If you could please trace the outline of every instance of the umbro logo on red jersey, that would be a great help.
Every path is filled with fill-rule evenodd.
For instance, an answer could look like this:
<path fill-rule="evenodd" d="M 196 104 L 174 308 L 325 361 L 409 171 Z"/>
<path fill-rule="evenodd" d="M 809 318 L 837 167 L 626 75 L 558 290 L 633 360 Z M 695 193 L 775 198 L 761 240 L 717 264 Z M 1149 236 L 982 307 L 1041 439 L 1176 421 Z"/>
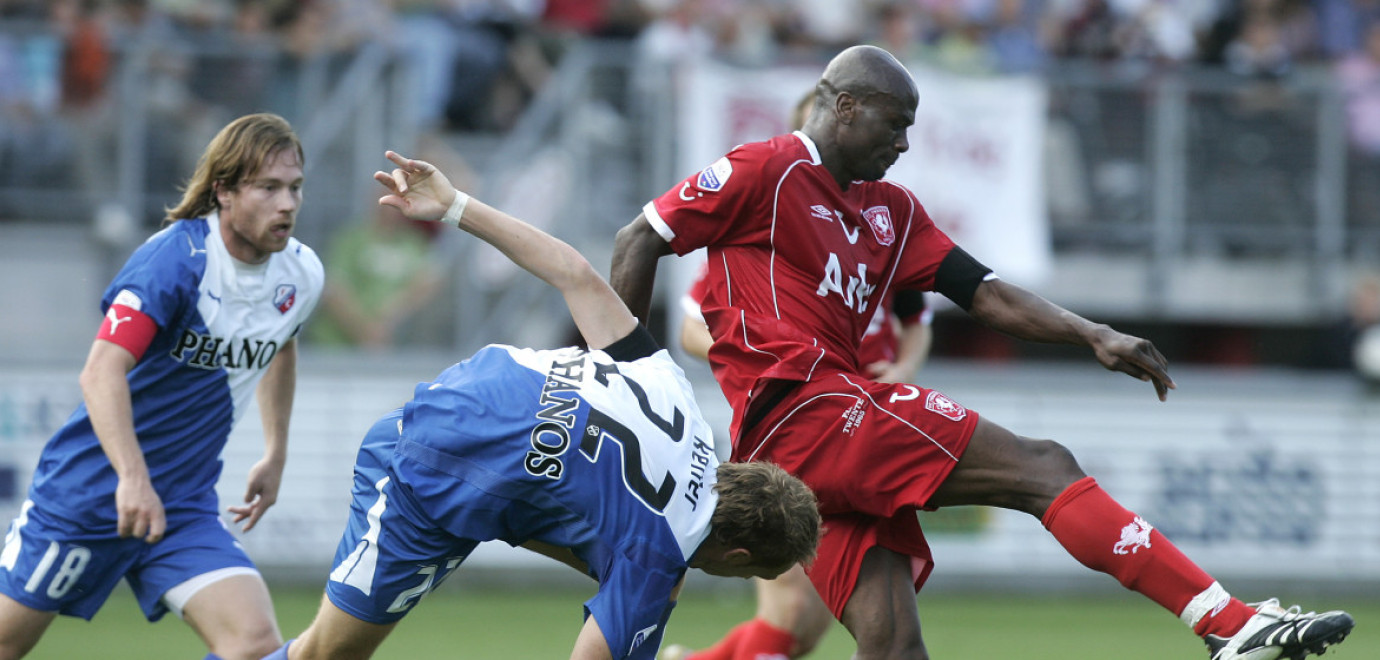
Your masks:
<path fill-rule="evenodd" d="M 830 222 L 837 220 L 839 225 L 850 245 L 856 244 L 859 228 L 855 226 L 850 232 L 847 225 L 844 221 L 844 212 L 831 209 L 822 205 L 817 204 L 810 206 L 810 210 L 811 216 L 823 220 Z"/>

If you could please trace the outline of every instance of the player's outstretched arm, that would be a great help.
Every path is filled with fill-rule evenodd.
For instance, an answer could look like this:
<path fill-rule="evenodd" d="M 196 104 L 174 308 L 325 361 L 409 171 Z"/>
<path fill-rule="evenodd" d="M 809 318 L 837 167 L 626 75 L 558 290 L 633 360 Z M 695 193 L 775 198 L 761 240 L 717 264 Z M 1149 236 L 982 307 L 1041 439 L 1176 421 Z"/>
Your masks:
<path fill-rule="evenodd" d="M 644 214 L 639 214 L 638 218 L 617 232 L 610 274 L 610 283 L 635 316 L 645 321 L 649 314 L 658 260 L 672 251 L 671 247 L 649 223 Z"/>
<path fill-rule="evenodd" d="M 1150 341 L 1119 332 L 1106 325 L 1092 322 L 1018 286 L 999 279 L 993 279 L 978 285 L 970 312 L 976 319 L 993 328 L 1022 339 L 1050 343 L 1061 343 L 1089 346 L 1103 367 L 1152 383 L 1160 400 L 1166 400 L 1168 391 L 1176 386 L 1167 371 L 1167 361 Z"/>
<path fill-rule="evenodd" d="M 607 283 L 579 252 L 566 243 L 528 224 L 455 189 L 446 177 L 430 163 L 405 157 L 391 151 L 385 154 L 397 167 L 390 173 L 376 172 L 374 178 L 387 188 L 390 193 L 380 198 L 379 203 L 397 208 L 409 219 L 438 221 L 458 227 L 493 245 L 515 263 L 559 290 L 564 297 L 577 327 L 590 348 L 602 349 L 625 337 L 635 329 L 637 321 Z"/>

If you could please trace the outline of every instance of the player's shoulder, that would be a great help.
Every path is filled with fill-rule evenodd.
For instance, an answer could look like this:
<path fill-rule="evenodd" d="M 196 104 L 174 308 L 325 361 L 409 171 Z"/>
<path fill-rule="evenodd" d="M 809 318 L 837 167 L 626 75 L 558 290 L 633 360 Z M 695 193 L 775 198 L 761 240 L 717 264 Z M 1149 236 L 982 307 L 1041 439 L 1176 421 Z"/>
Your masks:
<path fill-rule="evenodd" d="M 875 181 L 859 183 L 867 189 L 866 197 L 878 199 L 890 209 L 893 214 L 898 213 L 913 217 L 922 221 L 929 221 L 928 215 L 915 192 L 905 185 L 894 180 L 885 178 Z"/>
<path fill-rule="evenodd" d="M 286 267 L 301 272 L 310 278 L 316 285 L 323 285 L 325 277 L 323 263 L 314 249 L 295 238 L 289 238 L 287 246 L 282 250 L 281 255 Z"/>
<path fill-rule="evenodd" d="M 747 143 L 740 145 L 730 152 L 731 156 L 741 161 L 756 162 L 767 168 L 784 169 L 794 163 L 802 161 L 818 162 L 819 158 L 809 138 L 800 133 L 787 133 L 762 141 Z"/>
<path fill-rule="evenodd" d="M 160 269 L 165 268 L 182 268 L 198 271 L 205 269 L 207 258 L 207 241 L 211 231 L 205 219 L 187 219 L 176 221 L 162 228 L 147 239 L 130 257 L 129 264 Z"/>

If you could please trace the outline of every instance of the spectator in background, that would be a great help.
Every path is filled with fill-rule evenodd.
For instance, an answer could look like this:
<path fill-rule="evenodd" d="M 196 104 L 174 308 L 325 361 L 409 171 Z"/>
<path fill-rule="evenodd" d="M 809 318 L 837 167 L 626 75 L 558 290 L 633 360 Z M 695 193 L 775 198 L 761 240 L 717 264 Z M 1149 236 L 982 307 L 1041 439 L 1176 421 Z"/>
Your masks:
<path fill-rule="evenodd" d="M 67 179 L 73 149 L 70 137 L 57 116 L 60 107 L 63 42 L 58 34 L 40 28 L 0 32 L 0 188 L 22 188 L 36 191 L 40 195 L 0 199 L 0 217 L 28 218 L 38 216 L 47 210 L 43 207 L 61 202 L 53 199 L 59 182 Z M 30 26 L 49 18 L 49 11 L 63 14 L 61 5 L 52 8 L 17 3 L 8 9 L 12 18 L 21 21 L 21 25 Z"/>
<path fill-rule="evenodd" d="M 236 116 L 263 110 L 267 103 L 282 49 L 278 35 L 272 28 L 271 0 L 234 0 L 231 14 L 224 22 L 208 21 L 195 29 L 193 36 L 212 49 L 198 54 L 194 59 L 194 70 L 190 77 L 190 87 L 197 98 Z"/>
<path fill-rule="evenodd" d="M 100 103 L 105 99 L 107 83 L 111 68 L 111 56 L 106 29 L 99 15 L 100 0 L 60 0 L 53 5 L 53 19 L 58 31 L 64 38 L 62 69 L 62 103 L 65 109 L 84 109 Z"/>
<path fill-rule="evenodd" d="M 1380 0 L 1312 0 L 1309 4 L 1314 14 L 1318 32 L 1319 50 L 1325 56 L 1333 58 L 1344 57 L 1356 51 L 1363 49 L 1366 38 L 1365 33 L 1369 26 L 1380 19 Z"/>
<path fill-rule="evenodd" d="M 1227 44 L 1224 53 L 1224 64 L 1229 71 L 1243 77 L 1252 78 L 1275 79 L 1285 77 L 1292 69 L 1292 55 L 1283 42 L 1279 21 L 1272 11 L 1264 10 L 1247 14 L 1242 25 L 1240 34 Z"/>
<path fill-rule="evenodd" d="M 1107 0 L 1070 0 L 1051 8 L 1050 20 L 1053 24 L 1053 32 L 1055 47 L 1054 54 L 1062 58 L 1100 60 L 1117 60 L 1122 54 L 1118 41 L 1119 23 L 1118 18 Z"/>
<path fill-rule="evenodd" d="M 670 63 L 694 61 L 715 52 L 717 38 L 707 0 L 671 0 L 653 9 L 650 22 L 637 38 L 638 56 L 652 63 Z"/>
<path fill-rule="evenodd" d="M 392 206 L 378 205 L 364 218 L 337 234 L 328 254 L 322 314 L 309 328 L 308 337 L 313 345 L 350 346 L 379 349 L 419 343 L 410 325 L 427 306 L 433 304 L 443 282 L 444 266 L 438 258 L 427 233 Z"/>
<path fill-rule="evenodd" d="M 1354 150 L 1367 158 L 1380 159 L 1380 20 L 1366 27 L 1364 48 L 1341 59 L 1336 66 L 1336 76 L 1345 100 L 1349 141 Z"/>
<path fill-rule="evenodd" d="M 1023 0 L 997 0 L 993 23 L 988 33 L 987 46 L 991 53 L 997 71 L 1001 73 L 1021 74 L 1038 72 L 1046 66 L 1047 56 L 1039 34 L 1041 13 L 1037 9 L 1043 2 L 1027 2 Z"/>
<path fill-rule="evenodd" d="M 1345 57 L 1336 64 L 1335 73 L 1342 95 L 1346 114 L 1350 159 L 1347 172 L 1351 222 L 1356 225 L 1374 226 L 1380 222 L 1380 188 L 1374 184 L 1380 174 L 1380 19 L 1366 26 L 1364 48 Z"/>
<path fill-rule="evenodd" d="M 1325 368 L 1351 371 L 1373 385 L 1380 385 L 1380 275 L 1373 273 L 1364 273 L 1353 280 L 1345 312 L 1338 320 L 1325 330 L 1317 347 L 1316 363 Z"/>

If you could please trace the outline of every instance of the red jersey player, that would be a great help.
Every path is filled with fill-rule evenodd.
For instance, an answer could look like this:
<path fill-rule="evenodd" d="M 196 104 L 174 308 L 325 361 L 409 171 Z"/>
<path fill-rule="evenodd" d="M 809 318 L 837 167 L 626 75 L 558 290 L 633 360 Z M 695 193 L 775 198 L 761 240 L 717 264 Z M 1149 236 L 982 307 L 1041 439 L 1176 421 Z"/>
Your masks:
<path fill-rule="evenodd" d="M 774 580 L 754 580 L 758 602 L 754 618 L 736 626 L 710 647 L 697 651 L 678 644 L 669 645 L 658 655 L 659 660 L 751 660 L 804 657 L 815 648 L 829 629 L 831 613 L 818 596 L 801 566 L 796 566 Z M 877 381 L 891 383 L 911 380 L 927 358 L 932 340 L 932 311 L 927 307 L 923 292 L 905 290 L 878 305 L 859 346 L 859 363 L 867 375 Z M 681 299 L 683 318 L 680 331 L 681 347 L 688 354 L 705 361 L 713 339 L 705 325 L 700 305 L 709 286 L 706 265 Z M 813 92 L 806 100 L 813 100 Z"/>
<path fill-rule="evenodd" d="M 1205 641 L 1214 660 L 1306 656 L 1344 639 L 1355 623 L 1346 612 L 1305 613 L 1280 607 L 1275 599 L 1251 607 L 1233 597 L 1143 518 L 1121 506 L 1081 469 L 1069 450 L 1053 441 L 1020 437 L 935 390 L 914 385 L 877 383 L 861 373 L 856 348 L 877 302 L 896 289 L 934 290 L 946 296 L 987 326 L 1026 340 L 1087 346 L 1103 366 L 1152 383 L 1162 401 L 1173 386 L 1163 357 L 1150 342 L 1087 320 L 996 276 L 939 231 L 910 190 L 881 178 L 908 145 L 906 137 L 920 99 L 906 68 L 880 48 L 858 45 L 832 59 L 817 86 L 816 105 L 802 131 L 739 147 L 645 206 L 642 214 L 617 235 L 611 281 L 633 311 L 646 318 L 658 258 L 707 246 L 711 284 L 704 302 L 704 317 L 714 339 L 708 357 L 733 411 L 734 460 L 772 460 L 814 488 L 827 531 L 809 575 L 824 602 L 856 639 L 859 657 L 926 657 L 914 598 L 899 595 L 922 585 L 933 564 L 914 512 L 919 508 L 987 504 L 1035 515 L 1075 559 L 1114 578 L 1177 615 Z"/>

